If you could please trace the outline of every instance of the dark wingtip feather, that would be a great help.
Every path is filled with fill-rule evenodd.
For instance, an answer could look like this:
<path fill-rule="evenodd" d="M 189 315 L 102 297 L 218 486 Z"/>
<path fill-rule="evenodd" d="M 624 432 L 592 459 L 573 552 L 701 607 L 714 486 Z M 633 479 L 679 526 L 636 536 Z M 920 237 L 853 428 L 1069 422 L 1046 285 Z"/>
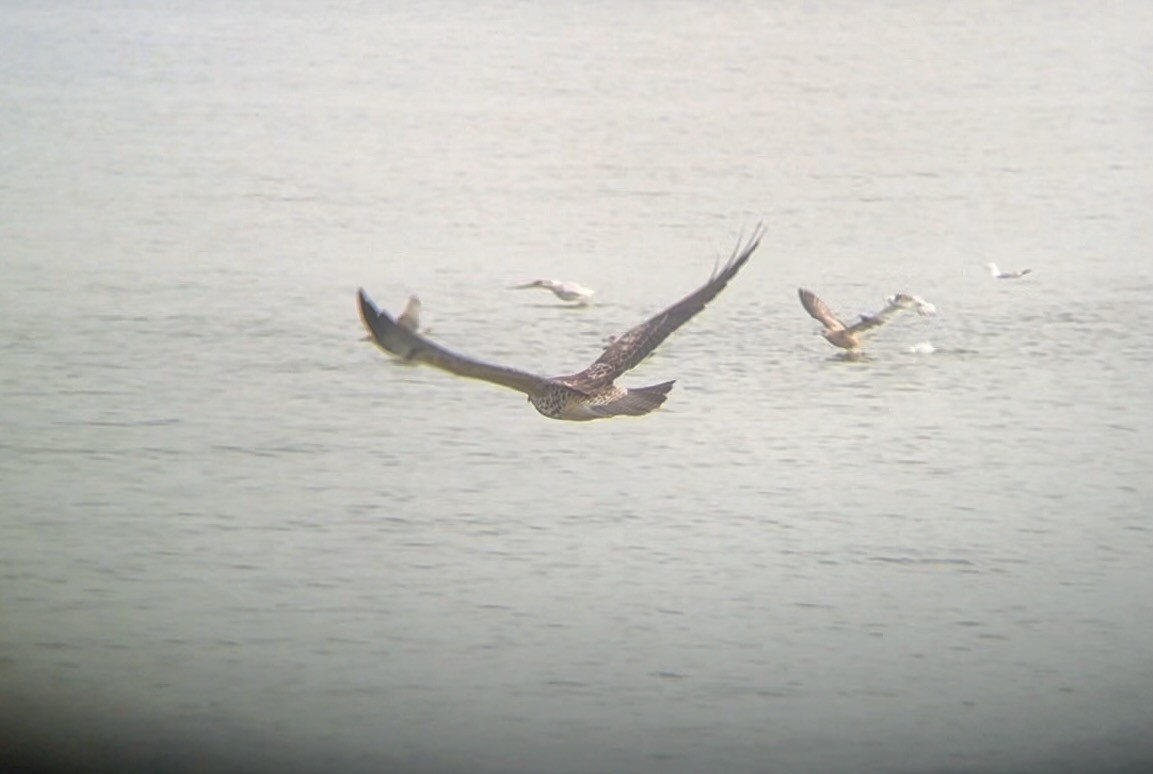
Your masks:
<path fill-rule="evenodd" d="M 764 222 L 758 222 L 747 240 L 741 235 L 738 239 L 733 251 L 729 259 L 720 271 L 714 271 L 713 279 L 722 278 L 726 284 L 749 259 L 759 246 L 765 232 Z"/>

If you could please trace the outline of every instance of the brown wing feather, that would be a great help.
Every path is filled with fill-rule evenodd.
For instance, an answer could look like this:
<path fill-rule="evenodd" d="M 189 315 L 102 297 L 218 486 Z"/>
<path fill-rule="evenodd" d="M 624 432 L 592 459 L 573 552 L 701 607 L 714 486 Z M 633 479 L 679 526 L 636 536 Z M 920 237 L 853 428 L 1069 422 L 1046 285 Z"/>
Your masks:
<path fill-rule="evenodd" d="M 515 369 L 493 365 L 462 356 L 436 344 L 415 332 L 399 325 L 385 312 L 378 309 L 364 290 L 360 288 L 358 296 L 358 307 L 362 321 L 371 334 L 375 343 L 384 350 L 405 359 L 429 365 L 463 377 L 487 381 L 528 394 L 544 386 L 548 382 L 546 378 Z"/>
<path fill-rule="evenodd" d="M 577 389 L 590 390 L 609 384 L 621 374 L 635 367 L 673 332 L 702 310 L 719 293 L 744 265 L 758 246 L 763 235 L 763 228 L 759 223 L 744 246 L 739 241 L 725 266 L 717 271 L 706 284 L 658 314 L 616 338 L 590 367 L 579 373 L 559 380 Z"/>
<path fill-rule="evenodd" d="M 803 307 L 812 317 L 820 322 L 830 331 L 836 331 L 844 329 L 845 325 L 835 316 L 824 302 L 811 291 L 800 287 L 798 294 Z"/>

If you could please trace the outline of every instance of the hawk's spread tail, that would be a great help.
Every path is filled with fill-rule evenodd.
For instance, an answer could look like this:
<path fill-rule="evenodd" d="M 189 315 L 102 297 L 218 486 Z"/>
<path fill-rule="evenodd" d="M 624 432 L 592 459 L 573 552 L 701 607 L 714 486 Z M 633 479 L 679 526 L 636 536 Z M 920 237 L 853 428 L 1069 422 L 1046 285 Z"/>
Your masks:
<path fill-rule="evenodd" d="M 663 404 L 675 381 L 669 381 L 660 384 L 639 388 L 628 388 L 625 395 L 612 402 L 592 407 L 595 412 L 606 417 L 620 415 L 640 416 L 651 412 Z"/>

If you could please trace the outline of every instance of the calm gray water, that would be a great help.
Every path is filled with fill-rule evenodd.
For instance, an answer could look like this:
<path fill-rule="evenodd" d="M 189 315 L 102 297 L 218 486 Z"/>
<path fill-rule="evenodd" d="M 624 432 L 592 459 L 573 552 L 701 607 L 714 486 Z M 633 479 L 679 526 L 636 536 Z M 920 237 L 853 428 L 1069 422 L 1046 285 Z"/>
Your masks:
<path fill-rule="evenodd" d="M 1153 335 L 1153 6 L 1145 2 L 658 2 L 369 4 L 3 0 L 0 51 L 0 761 L 158 770 L 348 770 L 454 772 L 1059 772 L 1141 770 L 1153 760 L 1147 733 L 1153 712 Z M 633 386 L 678 379 L 666 407 L 649 417 L 580 424 L 544 420 L 517 393 L 391 362 L 362 340 L 353 299 L 359 285 L 392 310 L 417 291 L 435 338 L 465 353 L 551 374 L 584 368 L 602 343 L 699 285 L 741 234 L 763 219 L 769 231 L 754 259 L 719 298 L 622 382 Z M 803 284 L 850 318 L 903 289 L 935 302 L 937 317 L 902 317 L 872 336 L 867 361 L 839 361 L 795 299 Z M 598 289 L 597 305 L 572 311 L 545 294 L 506 289 L 536 276 L 575 280 Z M 1035 269 L 1021 282 L 993 281 L 984 262 Z"/>

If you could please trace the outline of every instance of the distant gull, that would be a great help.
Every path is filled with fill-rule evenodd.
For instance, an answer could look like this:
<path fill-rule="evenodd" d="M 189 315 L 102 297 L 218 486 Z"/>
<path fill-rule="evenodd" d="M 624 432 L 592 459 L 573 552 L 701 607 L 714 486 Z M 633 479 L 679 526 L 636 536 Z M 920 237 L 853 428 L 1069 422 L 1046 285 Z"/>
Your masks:
<path fill-rule="evenodd" d="M 385 312 L 376 307 L 362 288 L 358 296 L 360 316 L 379 347 L 408 361 L 431 365 L 459 376 L 487 381 L 525 393 L 538 412 L 549 418 L 580 421 L 623 415 L 644 415 L 663 405 L 674 381 L 633 389 L 614 385 L 615 379 L 638 365 L 673 332 L 702 310 L 718 294 L 746 263 L 760 243 L 763 231 L 759 225 L 743 246 L 739 243 L 727 263 L 702 286 L 665 310 L 617 337 L 588 368 L 573 375 L 546 377 L 507 367 L 485 363 L 453 352 L 399 325 Z"/>
<path fill-rule="evenodd" d="M 1020 270 L 1001 272 L 995 263 L 986 263 L 986 265 L 992 276 L 997 279 L 1018 279 L 1032 272 L 1032 269 L 1026 268 Z"/>
<path fill-rule="evenodd" d="M 562 281 L 547 279 L 539 279 L 534 281 L 512 287 L 516 289 L 541 288 L 552 291 L 559 299 L 569 302 L 576 302 L 576 305 L 588 305 L 595 291 L 574 282 Z"/>
<path fill-rule="evenodd" d="M 396 320 L 397 325 L 409 331 L 416 332 L 420 332 L 420 313 L 422 308 L 422 304 L 417 296 L 411 294 L 404 310 Z"/>
<path fill-rule="evenodd" d="M 798 292 L 801 303 L 807 312 L 824 326 L 823 337 L 833 345 L 853 352 L 859 349 L 861 345 L 859 334 L 884 324 L 896 312 L 907 309 L 915 305 L 914 297 L 904 294 L 898 294 L 887 299 L 887 306 L 878 313 L 871 315 L 861 315 L 859 321 L 850 326 L 846 325 L 832 313 L 828 306 L 810 290 L 801 287 Z"/>

